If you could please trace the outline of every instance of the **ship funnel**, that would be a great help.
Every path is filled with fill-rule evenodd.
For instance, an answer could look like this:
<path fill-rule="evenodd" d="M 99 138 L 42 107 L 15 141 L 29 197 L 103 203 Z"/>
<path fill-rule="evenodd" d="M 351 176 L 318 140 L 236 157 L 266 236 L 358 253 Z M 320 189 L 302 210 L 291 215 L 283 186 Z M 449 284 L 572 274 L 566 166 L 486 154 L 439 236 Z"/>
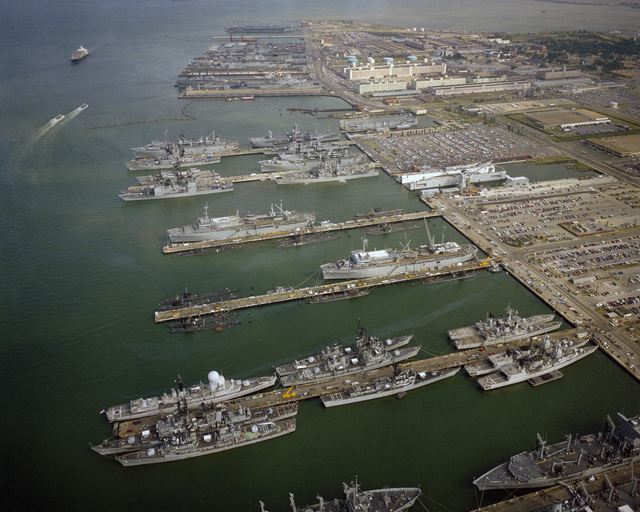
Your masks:
<path fill-rule="evenodd" d="M 217 390 L 219 383 L 220 376 L 218 372 L 216 371 L 210 371 L 208 375 L 208 379 L 210 388 L 213 393 Z"/>

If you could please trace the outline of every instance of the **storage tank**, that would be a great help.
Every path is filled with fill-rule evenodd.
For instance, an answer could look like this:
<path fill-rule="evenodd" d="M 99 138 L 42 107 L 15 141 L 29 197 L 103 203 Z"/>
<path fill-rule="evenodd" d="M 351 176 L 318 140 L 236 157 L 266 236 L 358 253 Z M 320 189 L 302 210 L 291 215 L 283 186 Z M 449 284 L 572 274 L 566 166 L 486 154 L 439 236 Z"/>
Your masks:
<path fill-rule="evenodd" d="M 417 56 L 412 55 L 408 55 L 410 56 L 407 56 L 407 60 L 410 61 L 415 61 L 417 60 Z"/>
<path fill-rule="evenodd" d="M 384 61 L 382 62 L 388 63 L 392 63 L 394 59 L 390 57 L 386 57 L 382 59 Z"/>

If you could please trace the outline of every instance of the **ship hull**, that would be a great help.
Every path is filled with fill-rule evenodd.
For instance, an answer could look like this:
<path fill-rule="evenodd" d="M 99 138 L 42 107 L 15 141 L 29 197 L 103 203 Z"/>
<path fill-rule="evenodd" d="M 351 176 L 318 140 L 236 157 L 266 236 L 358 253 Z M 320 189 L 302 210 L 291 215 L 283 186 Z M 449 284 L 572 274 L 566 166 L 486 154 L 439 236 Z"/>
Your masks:
<path fill-rule="evenodd" d="M 502 372 L 498 372 L 479 378 L 478 383 L 483 390 L 491 390 L 523 382 L 533 378 L 547 374 L 555 370 L 559 370 L 576 362 L 593 353 L 598 347 L 594 346 L 583 349 L 574 357 L 553 365 L 536 371 L 526 372 L 516 375 L 511 378 L 507 378 Z"/>
<path fill-rule="evenodd" d="M 433 270 L 437 268 L 455 265 L 469 261 L 474 258 L 476 253 L 472 252 L 451 258 L 445 258 L 441 255 L 430 256 L 424 259 L 412 260 L 405 262 L 393 262 L 373 264 L 359 268 L 357 267 L 339 267 L 333 263 L 322 265 L 321 268 L 324 280 L 341 279 L 353 279 L 364 278 L 387 277 L 392 275 L 421 273 Z"/>
<path fill-rule="evenodd" d="M 510 335 L 498 337 L 494 337 L 487 339 L 481 339 L 475 336 L 469 338 L 453 339 L 455 347 L 460 350 L 489 346 L 516 341 L 547 333 L 558 329 L 562 324 L 561 320 L 556 322 L 549 322 L 544 324 L 539 327 L 519 333 L 515 333 Z"/>
<path fill-rule="evenodd" d="M 234 187 L 230 187 L 222 187 L 211 189 L 192 191 L 187 191 L 171 192 L 163 191 L 161 195 L 157 195 L 153 192 L 136 191 L 136 190 L 124 192 L 118 196 L 125 201 L 135 201 L 159 199 L 168 199 L 180 197 L 188 197 L 202 195 L 206 195 L 225 192 L 232 192 Z"/>
<path fill-rule="evenodd" d="M 376 391 L 355 396 L 350 395 L 345 392 L 336 393 L 323 395 L 320 397 L 322 402 L 325 407 L 332 407 L 362 402 L 395 395 L 419 388 L 453 376 L 458 373 L 457 369 L 443 372 L 436 376 L 428 375 L 425 380 L 417 380 L 410 384 L 389 389 Z"/>
<path fill-rule="evenodd" d="M 342 175 L 320 176 L 302 176 L 280 177 L 276 178 L 276 184 L 281 185 L 303 185 L 315 183 L 342 182 L 349 180 L 374 177 L 379 175 L 379 171 L 377 170 L 362 173 L 346 174 Z"/>
<path fill-rule="evenodd" d="M 273 224 L 259 226 L 240 226 L 233 228 L 213 231 L 199 232 L 190 232 L 186 231 L 178 232 L 170 232 L 169 236 L 171 243 L 186 243 L 206 241 L 216 241 L 234 238 L 240 238 L 261 235 L 271 233 L 295 231 L 313 226 L 313 220 L 304 220 L 297 222 L 277 225 Z"/>

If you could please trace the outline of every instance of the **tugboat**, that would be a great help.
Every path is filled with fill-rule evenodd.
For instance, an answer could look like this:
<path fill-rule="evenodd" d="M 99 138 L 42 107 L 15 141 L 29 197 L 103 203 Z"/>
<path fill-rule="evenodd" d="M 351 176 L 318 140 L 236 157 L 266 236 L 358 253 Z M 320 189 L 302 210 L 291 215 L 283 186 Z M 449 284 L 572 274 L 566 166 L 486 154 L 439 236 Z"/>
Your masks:
<path fill-rule="evenodd" d="M 82 46 L 81 46 L 71 55 L 70 59 L 72 63 L 76 63 L 80 61 L 89 55 L 89 50 L 88 50 Z"/>

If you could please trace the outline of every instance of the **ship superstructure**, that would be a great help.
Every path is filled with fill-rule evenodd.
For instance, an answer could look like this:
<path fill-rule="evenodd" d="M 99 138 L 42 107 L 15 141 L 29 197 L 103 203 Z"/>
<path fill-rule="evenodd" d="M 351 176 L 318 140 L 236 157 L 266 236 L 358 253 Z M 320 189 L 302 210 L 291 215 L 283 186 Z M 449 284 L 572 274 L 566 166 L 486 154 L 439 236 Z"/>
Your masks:
<path fill-rule="evenodd" d="M 373 177 L 380 175 L 378 169 L 372 164 L 348 164 L 343 162 L 339 159 L 324 160 L 308 171 L 293 172 L 286 175 L 277 176 L 275 180 L 277 185 L 305 185 L 314 183 L 333 182 L 343 182 L 349 180 Z"/>
<path fill-rule="evenodd" d="M 554 444 L 549 444 L 537 433 L 537 450 L 522 453 L 512 456 L 509 461 L 498 466 L 476 479 L 474 483 L 479 490 L 547 487 L 558 484 L 596 476 L 600 473 L 640 461 L 640 420 L 638 416 L 629 418 L 618 412 L 621 424 L 617 427 L 608 415 L 605 430 L 600 433 L 573 437 L 570 433 L 565 440 Z"/>
<path fill-rule="evenodd" d="M 486 319 L 471 326 L 453 329 L 448 331 L 448 336 L 454 343 L 457 349 L 461 350 L 510 342 L 546 333 L 559 328 L 562 322 L 554 320 L 556 315 L 552 314 L 539 315 L 528 317 L 520 317 L 517 311 L 508 306 L 506 310 L 506 315 L 498 317 L 488 314 Z"/>
<path fill-rule="evenodd" d="M 320 268 L 325 280 L 338 279 L 355 279 L 360 278 L 383 277 L 407 273 L 424 272 L 469 261 L 475 258 L 478 248 L 472 245 L 463 245 L 449 241 L 436 244 L 431 240 L 429 246 L 421 246 L 417 249 L 410 249 L 408 243 L 401 250 L 387 249 L 368 251 L 367 246 L 367 239 L 363 238 L 363 250 L 353 251 L 348 258 L 332 263 L 323 264 Z"/>
<path fill-rule="evenodd" d="M 179 137 L 177 142 L 168 141 L 165 137 L 164 141 L 156 140 L 145 146 L 132 148 L 134 159 L 149 158 L 158 158 L 165 159 L 169 157 L 180 158 L 187 156 L 218 154 L 225 151 L 232 151 L 238 149 L 239 145 L 238 141 L 228 141 L 221 138 L 212 131 L 211 134 L 194 139 L 188 139 L 182 133 Z"/>
<path fill-rule="evenodd" d="M 407 335 L 383 341 L 376 337 L 368 336 L 363 328 L 359 328 L 355 346 L 344 347 L 340 342 L 334 343 L 331 347 L 327 347 L 319 354 L 310 356 L 305 359 L 276 367 L 276 373 L 280 382 L 283 386 L 292 386 L 297 383 L 303 384 L 322 381 L 384 367 L 414 357 L 419 351 L 420 347 L 399 348 L 409 343 L 414 335 Z"/>
<path fill-rule="evenodd" d="M 178 388 L 157 397 L 135 399 L 126 404 L 111 407 L 106 412 L 107 417 L 110 422 L 132 420 L 145 417 L 174 413 L 181 407 L 187 409 L 193 409 L 205 405 L 209 405 L 256 393 L 274 385 L 276 380 L 275 375 L 252 379 L 238 380 L 226 379 L 215 370 L 208 373 L 208 383 L 200 383 L 185 388 L 182 378 L 178 377 Z"/>
<path fill-rule="evenodd" d="M 285 134 L 280 134 L 274 135 L 270 129 L 267 136 L 248 138 L 253 148 L 261 148 L 286 147 L 293 143 L 314 141 L 323 142 L 337 141 L 340 136 L 340 131 L 318 131 L 316 128 L 315 132 L 301 131 L 296 122 L 293 129 Z"/>
<path fill-rule="evenodd" d="M 178 228 L 172 228 L 167 231 L 170 243 L 183 243 L 205 241 L 212 241 L 260 235 L 268 233 L 290 231 L 294 232 L 301 229 L 312 227 L 315 221 L 315 215 L 311 213 L 301 213 L 284 209 L 281 204 L 276 206 L 272 204 L 269 213 L 249 215 L 242 217 L 237 212 L 236 215 L 212 218 L 207 215 L 208 206 L 204 206 L 204 216 L 198 217 L 195 223 Z"/>
<path fill-rule="evenodd" d="M 233 190 L 233 183 L 229 181 L 223 181 L 217 172 L 194 168 L 181 171 L 163 171 L 156 174 L 137 178 L 139 185 L 130 187 L 118 195 L 122 200 L 129 201 L 186 197 L 197 195 L 203 195 L 224 192 L 229 192 Z"/>

